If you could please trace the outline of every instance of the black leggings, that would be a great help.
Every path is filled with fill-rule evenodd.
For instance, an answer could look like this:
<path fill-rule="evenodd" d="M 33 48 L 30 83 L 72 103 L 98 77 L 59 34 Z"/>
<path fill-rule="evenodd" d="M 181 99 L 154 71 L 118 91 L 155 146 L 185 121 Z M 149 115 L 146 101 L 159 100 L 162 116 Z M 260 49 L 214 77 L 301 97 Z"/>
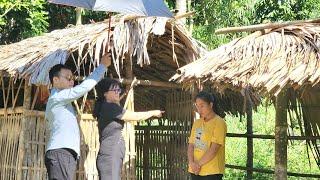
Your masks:
<path fill-rule="evenodd" d="M 191 173 L 191 179 L 194 180 L 222 180 L 223 174 L 217 174 L 204 176 L 196 175 Z"/>

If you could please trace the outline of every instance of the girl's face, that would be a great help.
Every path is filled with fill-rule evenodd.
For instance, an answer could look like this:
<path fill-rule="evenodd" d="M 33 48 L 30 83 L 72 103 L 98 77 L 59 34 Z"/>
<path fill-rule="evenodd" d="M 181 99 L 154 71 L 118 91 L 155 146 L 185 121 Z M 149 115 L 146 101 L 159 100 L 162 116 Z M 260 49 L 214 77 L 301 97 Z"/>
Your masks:
<path fill-rule="evenodd" d="M 107 101 L 110 102 L 114 103 L 118 103 L 120 102 L 120 98 L 121 88 L 120 89 L 119 85 L 114 85 L 112 86 L 111 86 L 109 90 L 107 92 L 106 91 L 104 95 Z"/>
<path fill-rule="evenodd" d="M 196 101 L 195 105 L 197 110 L 200 115 L 200 117 L 206 117 L 213 112 L 212 105 L 213 107 L 213 105 L 212 101 L 211 103 L 209 103 L 205 101 L 200 98 L 197 98 Z"/>

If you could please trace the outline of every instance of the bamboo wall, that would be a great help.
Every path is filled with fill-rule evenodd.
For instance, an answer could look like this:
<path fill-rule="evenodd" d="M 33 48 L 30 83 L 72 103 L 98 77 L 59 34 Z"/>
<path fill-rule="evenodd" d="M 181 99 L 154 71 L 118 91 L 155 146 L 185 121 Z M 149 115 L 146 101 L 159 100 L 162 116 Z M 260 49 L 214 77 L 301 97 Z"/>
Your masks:
<path fill-rule="evenodd" d="M 44 158 L 46 143 L 48 135 L 48 132 L 46 128 L 46 121 L 44 121 L 44 112 L 38 111 L 26 111 L 19 107 L 13 112 L 12 110 L 5 113 L 4 109 L 0 111 L 0 152 L 1 156 L 0 161 L 0 180 L 13 180 L 17 179 L 30 180 L 37 180 L 46 179 L 47 176 L 45 167 Z M 80 122 L 81 132 L 81 157 L 79 160 L 75 179 L 80 180 L 98 180 L 98 174 L 96 168 L 96 158 L 99 148 L 99 138 L 97 125 L 97 121 L 93 119 L 92 115 L 84 114 Z M 131 140 L 135 138 L 133 125 L 126 123 L 124 130 L 124 136 L 131 141 L 126 141 L 126 156 L 122 172 L 123 176 L 123 179 L 135 179 L 135 171 L 134 167 L 135 163 L 135 150 L 133 141 Z"/>
<path fill-rule="evenodd" d="M 0 114 L 0 156 L 1 154 L 0 161 L 0 180 L 4 180 L 15 179 L 17 178 L 17 173 L 19 168 L 19 164 L 22 162 L 16 157 L 19 157 L 19 154 L 18 149 L 21 148 L 19 142 L 20 135 L 22 126 L 21 121 L 22 117 L 23 117 L 21 113 L 16 113 L 14 114 Z"/>
<path fill-rule="evenodd" d="M 137 179 L 168 179 L 177 180 L 182 179 L 184 180 L 189 178 L 189 175 L 187 171 L 187 151 L 188 139 L 193 120 L 192 109 L 192 99 L 190 93 L 186 92 L 172 91 L 174 92 L 168 94 L 166 98 L 166 115 L 165 120 L 158 123 L 161 125 L 153 126 L 136 126 L 136 147 L 137 157 L 136 161 L 137 175 L 136 173 Z"/>

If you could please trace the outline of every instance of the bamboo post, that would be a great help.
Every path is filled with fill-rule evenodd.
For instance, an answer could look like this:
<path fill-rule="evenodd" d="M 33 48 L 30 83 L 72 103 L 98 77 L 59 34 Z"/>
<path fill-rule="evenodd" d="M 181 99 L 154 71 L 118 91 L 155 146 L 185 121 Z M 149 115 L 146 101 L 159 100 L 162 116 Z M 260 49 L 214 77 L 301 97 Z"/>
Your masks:
<path fill-rule="evenodd" d="M 247 179 L 253 179 L 253 170 L 252 172 L 253 164 L 253 138 L 251 137 L 247 137 L 247 174 Z M 248 135 L 252 135 L 253 133 L 252 114 L 252 102 L 248 92 L 248 90 L 246 90 L 245 100 L 246 105 L 247 123 L 247 133 Z"/>
<path fill-rule="evenodd" d="M 292 21 L 280 22 L 263 24 L 259 24 L 246 26 L 236 27 L 232 27 L 222 28 L 215 31 L 215 34 L 223 34 L 239 32 L 246 32 L 259 31 L 267 29 L 273 29 L 285 27 L 285 26 L 296 25 L 307 23 L 319 23 L 320 21 L 320 19 L 313 19 L 311 20 L 300 20 Z"/>
<path fill-rule="evenodd" d="M 142 130 L 143 134 L 142 136 L 143 138 L 143 148 L 142 150 L 143 154 L 142 152 L 143 160 L 143 179 L 150 179 L 149 174 L 149 148 L 150 142 L 149 138 L 150 136 L 150 132 L 148 128 L 145 128 L 143 132 Z"/>
<path fill-rule="evenodd" d="M 178 9 L 178 13 L 177 13 L 178 15 L 185 14 L 187 11 L 187 0 L 177 0 L 176 3 L 176 9 Z M 182 24 L 186 24 L 186 18 L 183 18 L 179 20 Z"/>
<path fill-rule="evenodd" d="M 276 99 L 276 110 L 275 131 L 275 179 L 278 180 L 286 180 L 287 178 L 287 145 L 288 141 L 287 134 L 287 101 L 286 90 L 283 90 L 283 91 L 279 93 Z"/>
<path fill-rule="evenodd" d="M 127 160 L 128 166 L 124 168 L 129 168 L 125 171 L 127 172 L 126 177 L 127 175 L 126 179 L 136 179 L 135 160 L 136 156 L 135 143 L 135 135 L 134 124 L 130 122 L 127 122 L 126 125 L 126 133 L 125 131 L 127 138 L 125 139 L 126 141 L 126 148 L 128 151 L 128 155 L 125 156 L 129 157 L 124 159 Z M 133 79 L 133 66 L 132 57 L 128 54 L 125 55 L 126 63 L 125 68 L 126 74 L 126 78 L 130 80 L 131 82 Z M 130 92 L 131 85 L 127 85 L 126 88 L 126 92 L 128 92 L 128 94 L 127 98 L 133 98 L 128 96 L 130 96 L 129 90 Z M 128 106 L 129 110 L 134 111 L 134 106 L 134 102 L 131 102 L 132 104 Z M 134 91 L 132 95 L 134 99 Z"/>
<path fill-rule="evenodd" d="M 76 9 L 76 25 L 81 25 L 82 23 L 82 18 L 81 11 L 82 13 L 82 8 L 78 7 Z"/>
<path fill-rule="evenodd" d="M 18 167 L 17 178 L 18 180 L 22 179 L 22 170 L 24 155 L 25 144 L 24 140 L 25 132 L 24 134 L 25 128 L 26 118 L 26 114 L 27 113 L 24 113 L 21 124 L 21 129 L 19 137 L 18 157 Z M 26 110 L 30 109 L 31 101 L 31 86 L 28 85 L 29 82 L 28 79 L 25 79 L 24 90 L 24 97 L 23 108 L 25 112 L 27 111 Z"/>

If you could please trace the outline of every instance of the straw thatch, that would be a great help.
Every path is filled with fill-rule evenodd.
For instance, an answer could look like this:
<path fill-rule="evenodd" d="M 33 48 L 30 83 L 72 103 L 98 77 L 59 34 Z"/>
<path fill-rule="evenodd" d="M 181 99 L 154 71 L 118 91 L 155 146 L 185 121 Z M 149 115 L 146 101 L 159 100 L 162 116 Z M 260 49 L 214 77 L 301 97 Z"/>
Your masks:
<path fill-rule="evenodd" d="M 80 66 L 87 63 L 91 66 L 96 66 L 99 62 L 100 55 L 105 53 L 105 49 L 108 41 L 108 21 L 102 23 L 98 23 L 86 25 L 82 25 L 60 30 L 56 30 L 41 36 L 30 38 L 14 44 L 0 46 L 0 69 L 5 75 L 20 77 L 24 78 L 30 76 L 30 84 L 41 84 L 45 85 L 49 84 L 48 71 L 53 65 L 60 63 L 65 64 L 68 58 L 72 59 L 79 76 L 80 74 Z M 125 54 L 129 54 L 129 57 L 135 57 L 139 66 L 147 65 L 151 64 L 150 59 L 155 58 L 161 62 L 164 58 L 171 67 L 176 68 L 179 61 L 181 65 L 188 63 L 200 57 L 201 52 L 204 51 L 195 40 L 188 36 L 185 30 L 164 18 L 142 18 L 126 21 L 124 16 L 119 18 L 112 18 L 110 37 L 111 41 L 109 47 L 112 53 L 116 72 L 120 76 L 121 64 Z M 166 51 L 162 54 L 152 55 L 152 51 L 160 53 Z M 153 40 L 157 43 L 153 48 Z M 171 37 L 173 29 L 174 33 L 174 38 Z M 174 52 L 173 49 L 172 43 L 174 43 Z M 167 79 L 171 76 L 168 75 Z"/>
<path fill-rule="evenodd" d="M 320 24 L 314 23 L 300 25 L 288 26 L 283 28 L 261 31 L 254 33 L 247 37 L 236 39 L 212 51 L 202 58 L 179 69 L 178 72 L 172 79 L 182 82 L 187 82 L 199 79 L 203 81 L 210 81 L 217 85 L 216 88 L 222 90 L 228 87 L 234 89 L 242 89 L 248 86 L 252 86 L 259 91 L 277 95 L 285 86 L 291 86 L 295 89 L 301 88 L 308 83 L 313 86 L 320 82 L 319 56 L 320 40 L 319 36 L 320 30 Z"/>
<path fill-rule="evenodd" d="M 283 90 L 288 90 L 288 105 L 289 117 L 291 121 L 296 119 L 299 124 L 302 135 L 309 136 L 319 136 L 320 128 L 320 121 L 317 113 L 319 110 L 319 103 L 314 100 L 319 98 L 320 66 L 320 22 L 317 23 L 304 23 L 277 28 L 258 31 L 248 36 L 234 40 L 210 52 L 204 57 L 179 69 L 177 73 L 171 79 L 182 83 L 187 86 L 198 80 L 208 83 L 214 88 L 220 92 L 225 92 L 226 90 L 241 91 L 248 87 L 253 88 L 255 93 L 270 96 L 275 96 Z M 315 140 L 309 140 L 308 143 L 314 147 L 313 150 L 314 155 L 320 163 L 320 150 L 319 141 Z"/>

